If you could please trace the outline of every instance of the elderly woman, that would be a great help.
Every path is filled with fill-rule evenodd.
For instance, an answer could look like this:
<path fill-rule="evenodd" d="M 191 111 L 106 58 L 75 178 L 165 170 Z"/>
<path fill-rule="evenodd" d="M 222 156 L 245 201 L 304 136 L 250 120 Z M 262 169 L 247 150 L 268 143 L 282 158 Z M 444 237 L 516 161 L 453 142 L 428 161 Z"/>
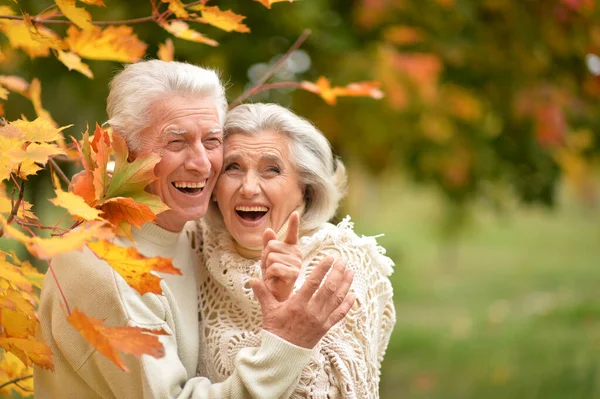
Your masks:
<path fill-rule="evenodd" d="M 347 216 L 338 226 L 327 223 L 333 216 L 343 195 L 346 177 L 342 162 L 334 158 L 328 141 L 311 123 L 275 104 L 245 104 L 237 107 L 228 114 L 225 126 L 224 165 L 212 198 L 215 202 L 200 227 L 202 238 L 200 281 L 200 356 L 199 373 L 217 382 L 226 378 L 234 371 L 234 360 L 241 348 L 260 346 L 261 310 L 248 281 L 261 276 L 261 252 L 268 237 L 263 231 L 272 228 L 282 240 L 289 224 L 297 224 L 290 216 L 297 210 L 300 215 L 298 246 L 303 260 L 295 286 L 299 287 L 318 262 L 326 256 L 342 257 L 355 273 L 352 289 L 357 299 L 345 320 L 333 327 L 317 346 L 292 396 L 296 398 L 377 398 L 381 362 L 395 321 L 391 284 L 387 276 L 391 274 L 393 263 L 373 238 L 357 237 Z"/>

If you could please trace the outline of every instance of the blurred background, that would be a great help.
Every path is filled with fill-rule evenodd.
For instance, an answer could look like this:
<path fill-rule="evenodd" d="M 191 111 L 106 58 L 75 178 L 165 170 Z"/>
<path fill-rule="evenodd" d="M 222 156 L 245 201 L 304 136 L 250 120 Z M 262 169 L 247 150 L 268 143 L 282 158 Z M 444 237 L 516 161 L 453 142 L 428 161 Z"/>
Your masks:
<path fill-rule="evenodd" d="M 337 218 L 351 214 L 359 234 L 376 235 L 396 264 L 392 278 L 398 320 L 382 367 L 381 398 L 600 398 L 600 5 L 594 0 L 310 0 L 274 4 L 270 11 L 253 1 L 210 1 L 245 16 L 251 34 L 227 33 L 203 24 L 191 26 L 221 43 L 215 48 L 174 38 L 176 60 L 218 68 L 228 87 L 228 98 L 233 100 L 257 80 L 285 53 L 306 27 L 313 31 L 306 42 L 288 60 L 272 81 L 314 81 L 322 75 L 340 87 L 354 81 L 378 80 L 386 96 L 381 100 L 342 97 L 331 107 L 312 93 L 282 89 L 260 93 L 251 101 L 276 102 L 311 120 L 323 131 L 349 169 L 349 193 Z M 11 50 L 2 34 L 0 44 L 6 58 L 0 65 L 0 74 L 41 79 L 43 105 L 60 125 L 74 124 L 65 133 L 79 139 L 86 126 L 104 122 L 108 80 L 122 67 L 116 62 L 86 60 L 95 76 L 94 81 L 67 68 L 52 57 L 31 59 L 23 52 Z M 55 224 L 56 217 L 47 199 L 53 196 L 47 171 L 29 179 L 27 197 L 44 223 Z M 152 12 L 148 3 L 105 0 L 106 8 L 88 7 L 95 20 L 116 20 L 148 16 Z M 146 58 L 151 58 L 170 35 L 153 23 L 132 25 L 139 38 L 149 44 Z M 13 93 L 5 105 L 6 119 L 36 118 L 31 102 Z M 53 3 L 48 1 L 1 1 L 35 15 Z M 71 174 L 79 170 L 72 165 L 61 165 Z M 52 26 L 62 34 L 67 26 Z"/>

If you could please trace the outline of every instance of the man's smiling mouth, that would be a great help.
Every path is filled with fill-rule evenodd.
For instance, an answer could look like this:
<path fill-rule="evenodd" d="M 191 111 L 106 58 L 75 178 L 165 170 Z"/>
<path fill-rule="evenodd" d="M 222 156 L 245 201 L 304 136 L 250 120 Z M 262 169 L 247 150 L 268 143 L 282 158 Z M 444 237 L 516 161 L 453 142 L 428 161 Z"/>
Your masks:
<path fill-rule="evenodd" d="M 265 216 L 269 210 L 269 208 L 262 206 L 237 206 L 235 209 L 236 213 L 244 220 L 249 221 L 255 221 L 259 220 Z"/>
<path fill-rule="evenodd" d="M 185 181 L 177 182 L 173 182 L 171 183 L 175 188 L 183 193 L 188 194 L 197 194 L 201 192 L 205 186 L 208 180 L 205 180 L 201 182 L 183 182 Z"/>

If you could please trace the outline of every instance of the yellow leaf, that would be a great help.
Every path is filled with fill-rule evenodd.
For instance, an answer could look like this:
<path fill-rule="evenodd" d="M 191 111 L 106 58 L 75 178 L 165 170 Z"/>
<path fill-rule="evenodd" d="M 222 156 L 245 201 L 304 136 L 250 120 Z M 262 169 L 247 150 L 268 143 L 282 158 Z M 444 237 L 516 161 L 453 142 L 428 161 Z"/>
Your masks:
<path fill-rule="evenodd" d="M 0 373 L 2 373 L 3 379 L 0 379 L 0 386 L 7 381 L 23 377 L 29 376 L 31 377 L 21 379 L 18 384 L 11 384 L 0 389 L 0 396 L 5 397 L 5 396 L 12 397 L 12 391 L 16 392 L 16 394 L 22 397 L 27 397 L 33 395 L 33 368 L 24 365 L 22 361 L 12 353 L 5 352 L 0 360 Z"/>
<path fill-rule="evenodd" d="M 170 62 L 174 60 L 174 46 L 172 41 L 170 38 L 166 40 L 165 44 L 159 44 L 159 49 L 157 53 L 159 59 L 164 60 L 162 61 Z"/>
<path fill-rule="evenodd" d="M 10 213 L 12 210 L 12 204 L 11 199 L 7 196 L 6 192 L 6 188 L 4 184 L 0 182 L 0 213 Z M 17 217 L 24 219 L 37 219 L 37 217 L 31 212 L 32 204 L 24 200 L 22 200 L 17 212 Z"/>
<path fill-rule="evenodd" d="M 23 338 L 34 337 L 36 330 L 36 326 L 38 322 L 37 318 L 34 313 L 35 308 L 33 304 L 23 296 L 20 292 L 13 289 L 8 289 L 2 293 L 2 296 L 8 299 L 15 304 L 15 309 L 4 308 L 0 309 L 0 317 L 4 331 L 3 335 L 8 337 Z"/>
<path fill-rule="evenodd" d="M 161 26 L 170 33 L 174 35 L 175 37 L 190 41 L 195 42 L 206 44 L 212 46 L 218 46 L 218 42 L 207 37 L 189 28 L 188 24 L 182 21 L 176 21 L 178 20 L 163 24 Z"/>
<path fill-rule="evenodd" d="M 85 31 L 80 31 L 74 26 L 70 26 L 67 31 L 67 38 L 65 39 L 71 50 L 83 58 L 99 60 L 112 60 L 122 62 L 134 62 L 139 60 L 145 53 L 147 45 L 139 40 L 133 32 L 133 28 L 129 26 L 110 26 L 103 30 Z"/>
<path fill-rule="evenodd" d="M 92 17 L 85 9 L 81 8 L 77 8 L 75 4 L 75 0 L 55 0 L 55 2 L 60 9 L 63 14 L 70 20 L 79 27 L 84 30 L 92 30 L 96 29 L 91 22 Z"/>
<path fill-rule="evenodd" d="M 52 30 L 42 25 L 38 25 L 36 26 L 31 22 L 31 18 L 29 14 L 23 12 L 23 21 L 28 30 L 30 35 L 32 39 L 50 48 L 58 50 L 63 50 L 67 48 L 66 44 L 62 40 L 58 34 Z"/>
<path fill-rule="evenodd" d="M 22 270 L 18 267 L 7 261 L 5 255 L 0 255 L 0 279 L 6 281 L 19 289 L 30 293 L 33 289 L 31 282 L 26 278 Z"/>
<path fill-rule="evenodd" d="M 4 87 L 0 86 L 0 99 L 2 99 L 7 100 L 8 98 L 9 90 Z"/>
<path fill-rule="evenodd" d="M 364 82 L 352 83 L 344 87 L 332 87 L 329 81 L 325 77 L 321 77 L 314 83 L 305 81 L 301 82 L 300 87 L 306 90 L 314 93 L 322 97 L 327 104 L 332 105 L 336 104 L 337 97 L 342 96 L 350 96 L 371 97 L 377 99 L 383 98 L 383 93 L 379 88 L 379 82 Z"/>
<path fill-rule="evenodd" d="M 157 294 L 163 294 L 160 285 L 161 278 L 152 272 L 156 272 L 181 275 L 181 271 L 173 266 L 171 259 L 159 257 L 148 258 L 139 253 L 134 247 L 123 247 L 104 240 L 95 242 L 88 243 L 88 247 L 100 258 L 107 262 L 117 273 L 119 273 L 128 284 L 142 295 L 149 292 Z"/>
<path fill-rule="evenodd" d="M 247 17 L 235 13 L 230 10 L 225 11 L 221 11 L 218 6 L 205 6 L 202 4 L 197 6 L 197 10 L 201 11 L 202 17 L 197 19 L 200 22 L 206 23 L 228 32 L 234 31 L 238 32 L 247 33 L 251 30 L 244 24 L 241 22 Z"/>
<path fill-rule="evenodd" d="M 104 227 L 104 222 L 88 222 L 83 225 L 79 229 L 73 230 L 59 237 L 53 237 L 45 239 L 38 237 L 29 237 L 14 227 L 7 224 L 6 219 L 0 214 L 0 223 L 3 227 L 5 235 L 21 242 L 33 256 L 43 260 L 49 259 L 61 253 L 77 250 L 84 246 L 88 241 L 96 238 L 101 239 L 108 239 L 114 236 L 112 229 Z"/>
<path fill-rule="evenodd" d="M 18 137 L 7 137 L 4 133 L 11 128 L 8 126 L 4 127 L 0 128 L 0 180 L 5 180 L 10 178 L 10 174 L 14 167 L 18 165 L 18 161 L 13 158 L 24 154 L 23 143 Z"/>
<path fill-rule="evenodd" d="M 65 155 L 64 151 L 55 144 L 49 143 L 32 143 L 26 147 L 26 151 L 13 158 L 21 162 L 29 161 L 34 163 L 47 164 L 48 158 L 57 155 Z"/>
<path fill-rule="evenodd" d="M 82 2 L 89 5 L 93 5 L 106 7 L 102 0 L 79 0 Z"/>
<path fill-rule="evenodd" d="M 51 358 L 50 358 L 53 354 L 49 347 L 44 344 L 33 339 L 0 337 L 0 347 L 4 349 L 8 352 L 11 352 L 19 358 L 25 365 L 30 366 L 34 363 L 40 367 L 52 370 L 54 369 Z"/>
<path fill-rule="evenodd" d="M 44 168 L 39 166 L 30 159 L 27 159 L 19 165 L 13 168 L 13 172 L 21 178 L 26 180 L 28 176 L 36 174 Z"/>
<path fill-rule="evenodd" d="M 76 54 L 72 52 L 64 52 L 59 50 L 57 58 L 66 66 L 67 66 L 69 70 L 75 70 L 81 73 L 92 80 L 94 77 L 88 65 L 82 62 L 80 57 Z"/>
<path fill-rule="evenodd" d="M 64 208 L 72 215 L 84 220 L 92 221 L 91 220 L 101 219 L 100 216 L 101 211 L 91 207 L 84 201 L 84 199 L 77 195 L 69 192 L 64 192 L 59 188 L 55 189 L 57 197 L 48 201 L 52 202 L 55 205 Z"/>
<path fill-rule="evenodd" d="M 22 140 L 30 142 L 47 142 L 61 140 L 62 136 L 61 132 L 73 125 L 69 125 L 58 128 L 54 127 L 51 122 L 43 118 L 38 118 L 33 121 L 17 120 L 9 123 L 10 126 L 16 127 L 19 131 L 23 133 Z"/>
<path fill-rule="evenodd" d="M 159 358 L 164 356 L 164 349 L 156 335 L 168 335 L 164 330 L 153 330 L 136 327 L 109 327 L 103 325 L 104 320 L 97 319 L 88 317 L 76 308 L 67 319 L 72 326 L 79 331 L 88 342 L 120 368 L 125 371 L 129 371 L 117 351 L 119 351 L 139 357 L 144 354 Z"/>
<path fill-rule="evenodd" d="M 267 8 L 270 9 L 272 5 L 272 4 L 280 2 L 293 2 L 293 0 L 255 0 L 263 5 Z"/>
<path fill-rule="evenodd" d="M 189 18 L 189 14 L 180 0 L 160 0 L 164 3 L 169 3 L 168 9 L 173 12 L 176 16 L 178 18 Z"/>
<path fill-rule="evenodd" d="M 30 58 L 45 57 L 50 54 L 50 50 L 48 46 L 33 39 L 30 34 L 28 28 L 23 21 L 13 20 L 0 20 L 0 29 L 7 37 L 12 47 L 16 49 L 19 48 L 23 50 Z"/>
<path fill-rule="evenodd" d="M 49 112 L 43 108 L 41 98 L 41 83 L 38 78 L 34 78 L 29 86 L 27 96 L 32 103 L 35 111 L 38 117 L 46 120 L 54 127 L 58 126 L 51 116 Z M 59 138 L 59 142 L 64 142 L 63 137 Z"/>

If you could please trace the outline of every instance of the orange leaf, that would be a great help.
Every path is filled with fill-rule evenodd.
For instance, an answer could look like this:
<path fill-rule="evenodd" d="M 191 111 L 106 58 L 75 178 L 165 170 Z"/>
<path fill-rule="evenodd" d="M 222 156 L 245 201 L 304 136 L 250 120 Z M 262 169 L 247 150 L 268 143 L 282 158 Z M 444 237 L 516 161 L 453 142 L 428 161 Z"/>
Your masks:
<path fill-rule="evenodd" d="M 173 266 L 171 259 L 159 257 L 148 258 L 139 253 L 134 247 L 123 247 L 104 240 L 102 241 L 92 242 L 88 243 L 88 247 L 100 258 L 107 262 L 115 271 L 121 275 L 128 284 L 142 295 L 149 292 L 157 294 L 162 294 L 162 290 L 160 286 L 161 277 L 157 276 L 153 272 L 181 275 L 181 271 Z"/>
<path fill-rule="evenodd" d="M 66 66 L 67 66 L 69 70 L 75 70 L 81 73 L 92 80 L 94 77 L 88 65 L 82 62 L 80 57 L 76 54 L 72 52 L 64 52 L 59 50 L 57 58 Z"/>
<path fill-rule="evenodd" d="M 174 35 L 175 37 L 194 42 L 206 44 L 212 46 L 218 46 L 218 42 L 205 36 L 200 33 L 189 28 L 188 24 L 182 21 L 177 20 L 167 23 L 163 23 L 161 26 L 170 33 Z"/>
<path fill-rule="evenodd" d="M 86 4 L 91 5 L 101 6 L 106 7 L 102 0 L 79 0 Z"/>
<path fill-rule="evenodd" d="M 26 247 L 31 254 L 40 259 L 44 260 L 49 259 L 61 253 L 79 249 L 89 241 L 95 238 L 104 239 L 108 239 L 114 236 L 110 228 L 103 227 L 104 222 L 89 222 L 78 229 L 70 231 L 62 236 L 44 239 L 39 237 L 29 237 L 12 226 L 7 224 L 6 219 L 0 215 L 0 223 L 3 227 L 6 236 L 10 237 L 19 241 Z"/>
<path fill-rule="evenodd" d="M 324 77 L 320 77 L 315 83 L 304 81 L 300 83 L 300 87 L 306 90 L 314 93 L 322 97 L 327 104 L 332 105 L 336 104 L 337 97 L 342 96 L 348 96 L 371 97 L 377 99 L 383 98 L 383 94 L 379 88 L 379 82 L 363 82 L 353 83 L 343 87 L 331 87 L 330 82 Z"/>
<path fill-rule="evenodd" d="M 164 349 L 157 336 L 158 335 L 168 335 L 164 330 L 153 330 L 136 327 L 109 327 L 103 325 L 104 320 L 97 319 L 88 317 L 77 309 L 75 309 L 67 319 L 72 326 L 80 332 L 85 339 L 101 353 L 109 359 L 122 370 L 128 371 L 128 369 L 120 356 L 119 357 L 118 351 L 140 357 L 143 353 L 158 358 L 164 357 Z"/>
<path fill-rule="evenodd" d="M 157 217 L 147 205 L 136 203 L 132 198 L 126 197 L 117 197 L 115 198 L 111 198 L 103 203 L 101 207 L 103 213 L 103 217 L 116 227 L 124 220 L 133 225 L 139 228 L 146 222 L 151 222 Z"/>
<path fill-rule="evenodd" d="M 94 133 L 94 137 L 91 143 L 92 148 L 96 154 L 95 160 L 96 162 L 96 167 L 93 172 L 93 181 L 95 189 L 95 197 L 99 199 L 104 197 L 106 193 L 110 178 L 109 177 L 107 169 L 107 165 L 110 159 L 111 147 L 110 138 L 107 131 L 96 124 L 96 129 Z"/>
<path fill-rule="evenodd" d="M 87 30 L 94 30 L 95 28 L 91 21 L 92 18 L 88 11 L 82 8 L 77 8 L 75 4 L 75 0 L 54 0 L 56 4 L 64 15 L 75 24 L 82 29 Z"/>
<path fill-rule="evenodd" d="M 176 16 L 178 18 L 189 18 L 189 14 L 180 0 L 160 0 L 164 3 L 169 3 L 168 9 L 173 12 Z"/>
<path fill-rule="evenodd" d="M 280 2 L 293 2 L 293 0 L 254 0 L 265 6 L 266 8 L 271 9 L 272 4 Z"/>
<path fill-rule="evenodd" d="M 162 61 L 170 62 L 174 60 L 174 46 L 172 41 L 170 38 L 166 40 L 165 44 L 159 44 L 159 49 L 157 54 L 159 59 L 164 60 Z"/>
<path fill-rule="evenodd" d="M 197 19 L 197 21 L 209 24 L 225 31 L 230 32 L 234 31 L 238 32 L 247 33 L 251 30 L 244 24 L 241 22 L 247 17 L 235 13 L 230 10 L 225 11 L 221 11 L 218 6 L 206 6 L 201 4 L 193 9 L 201 11 L 202 17 Z"/>
<path fill-rule="evenodd" d="M 50 358 L 53 354 L 49 347 L 42 343 L 28 338 L 14 338 L 0 337 L 0 347 L 4 349 L 8 352 L 11 352 L 19 358 L 25 365 L 29 366 L 33 363 L 43 368 L 54 370 L 54 367 L 51 358 Z"/>
<path fill-rule="evenodd" d="M 94 30 L 80 31 L 73 25 L 68 28 L 66 42 L 70 47 L 71 51 L 77 54 L 82 58 L 100 60 L 110 60 L 122 62 L 134 62 L 139 60 L 145 53 L 147 45 L 143 42 L 139 40 L 133 32 L 133 28 L 129 26 L 110 26 L 102 30 Z"/>
<path fill-rule="evenodd" d="M 73 176 L 71 185 L 73 193 L 78 196 L 82 198 L 91 207 L 95 206 L 98 201 L 94 184 L 94 180 L 93 173 L 88 171 L 83 171 Z"/>

